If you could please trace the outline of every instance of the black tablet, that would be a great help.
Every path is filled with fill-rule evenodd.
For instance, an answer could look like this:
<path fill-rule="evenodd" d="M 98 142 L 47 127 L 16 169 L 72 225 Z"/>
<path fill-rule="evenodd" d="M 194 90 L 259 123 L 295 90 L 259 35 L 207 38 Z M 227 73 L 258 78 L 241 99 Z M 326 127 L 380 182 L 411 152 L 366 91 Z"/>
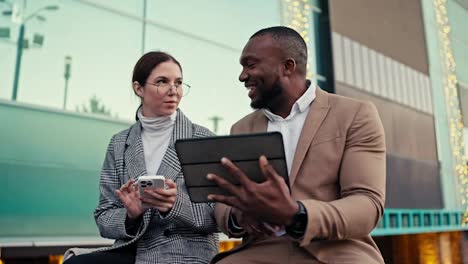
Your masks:
<path fill-rule="evenodd" d="M 229 193 L 206 178 L 208 173 L 214 173 L 224 178 L 234 184 L 239 184 L 228 172 L 222 165 L 220 161 L 222 157 L 228 158 L 248 176 L 252 180 L 259 183 L 265 180 L 258 163 L 260 155 L 265 155 L 275 169 L 284 179 L 289 187 L 289 180 L 282 137 L 281 133 L 277 132 L 269 132 L 267 133 L 245 134 L 237 135 L 196 138 L 176 140 L 175 145 L 189 195 L 192 202 L 212 202 L 207 199 L 208 194 L 218 194 L 229 195 Z"/>

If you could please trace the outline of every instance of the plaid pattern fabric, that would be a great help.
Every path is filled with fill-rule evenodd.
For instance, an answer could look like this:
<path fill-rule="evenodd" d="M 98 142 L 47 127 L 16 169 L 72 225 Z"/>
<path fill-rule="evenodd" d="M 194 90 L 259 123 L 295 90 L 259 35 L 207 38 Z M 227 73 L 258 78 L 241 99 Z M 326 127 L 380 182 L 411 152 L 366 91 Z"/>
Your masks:
<path fill-rule="evenodd" d="M 217 226 L 214 216 L 214 204 L 201 203 L 197 204 L 191 202 L 189 198 L 175 149 L 175 143 L 176 139 L 205 137 L 215 135 L 207 129 L 191 122 L 179 109 L 170 142 L 157 173 L 175 181 L 178 189 L 176 202 L 170 212 L 165 215 L 160 214 L 157 209 L 150 209 L 145 212 L 141 221 L 132 227 L 126 221 L 127 212 L 115 192 L 119 188 L 131 178 L 136 179 L 142 175 L 146 175 L 146 169 L 141 136 L 141 124 L 138 122 L 127 129 L 113 136 L 108 147 L 100 178 L 100 192 L 99 203 L 94 213 L 95 219 L 100 232 L 103 237 L 117 240 L 113 247 L 100 250 L 107 250 L 136 244 L 136 263 L 169 263 L 173 264 L 182 263 L 208 263 L 218 250 Z M 127 230 L 137 230 L 135 235 Z"/>

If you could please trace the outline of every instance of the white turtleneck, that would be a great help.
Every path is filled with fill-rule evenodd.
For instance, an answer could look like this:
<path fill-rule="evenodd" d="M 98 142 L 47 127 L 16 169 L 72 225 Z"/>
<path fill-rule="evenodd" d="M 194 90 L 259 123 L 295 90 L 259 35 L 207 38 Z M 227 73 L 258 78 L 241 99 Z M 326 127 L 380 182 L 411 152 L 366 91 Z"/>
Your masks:
<path fill-rule="evenodd" d="M 163 116 L 151 118 L 144 117 L 142 113 L 142 108 L 140 108 L 137 114 L 142 126 L 141 138 L 142 140 L 145 160 L 146 170 L 148 175 L 156 175 L 168 146 L 170 141 L 177 113 L 176 111 L 169 116 Z"/>

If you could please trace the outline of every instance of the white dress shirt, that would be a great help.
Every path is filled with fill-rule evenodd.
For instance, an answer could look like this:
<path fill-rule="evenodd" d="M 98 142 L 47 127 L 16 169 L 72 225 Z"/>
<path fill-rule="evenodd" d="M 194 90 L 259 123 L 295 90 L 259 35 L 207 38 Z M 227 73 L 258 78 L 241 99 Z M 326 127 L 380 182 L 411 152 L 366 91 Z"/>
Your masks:
<path fill-rule="evenodd" d="M 299 138 L 312 102 L 316 98 L 315 92 L 316 88 L 311 85 L 306 91 L 294 104 L 289 115 L 285 118 L 274 114 L 267 109 L 262 109 L 265 115 L 268 119 L 268 125 L 267 132 L 279 132 L 282 134 L 288 172 L 289 175 L 291 172 L 292 163 Z"/>
<path fill-rule="evenodd" d="M 288 171 L 288 175 L 290 176 L 292 164 L 299 138 L 311 105 L 316 96 L 315 91 L 316 90 L 315 86 L 310 85 L 306 91 L 294 104 L 289 115 L 285 119 L 273 113 L 267 109 L 262 109 L 265 115 L 268 119 L 268 125 L 267 132 L 280 132 L 282 135 Z M 279 231 L 275 231 L 275 236 L 283 236 L 286 232 L 283 226 Z M 264 223 L 265 226 L 273 230 L 267 223 Z"/>

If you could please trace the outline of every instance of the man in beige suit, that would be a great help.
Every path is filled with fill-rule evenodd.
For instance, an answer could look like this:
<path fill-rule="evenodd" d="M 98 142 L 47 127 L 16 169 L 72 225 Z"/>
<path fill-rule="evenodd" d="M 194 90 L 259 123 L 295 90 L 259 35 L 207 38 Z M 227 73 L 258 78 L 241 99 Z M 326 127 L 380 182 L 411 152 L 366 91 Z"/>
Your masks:
<path fill-rule="evenodd" d="M 283 136 L 291 192 L 281 176 L 277 174 L 265 157 L 260 157 L 259 166 L 267 181 L 259 184 L 252 181 L 229 160 L 223 157 L 222 163 L 241 184 L 236 187 L 215 174 L 208 174 L 208 178 L 229 191 L 233 196 L 209 195 L 210 199 L 217 202 L 216 209 L 217 222 L 223 232 L 232 237 L 243 237 L 243 243 L 237 248 L 220 254 L 212 260 L 216 263 L 345 263 L 367 264 L 384 262 L 376 245 L 369 234 L 374 229 L 383 213 L 385 192 L 385 144 L 383 128 L 375 107 L 371 104 L 331 94 L 312 86 L 306 78 L 307 50 L 305 42 L 297 32 L 287 27 L 273 27 L 260 30 L 251 37 L 243 50 L 240 60 L 243 69 L 239 78 L 249 91 L 252 107 L 258 109 L 233 125 L 231 134 L 271 131 L 280 131 Z"/>

